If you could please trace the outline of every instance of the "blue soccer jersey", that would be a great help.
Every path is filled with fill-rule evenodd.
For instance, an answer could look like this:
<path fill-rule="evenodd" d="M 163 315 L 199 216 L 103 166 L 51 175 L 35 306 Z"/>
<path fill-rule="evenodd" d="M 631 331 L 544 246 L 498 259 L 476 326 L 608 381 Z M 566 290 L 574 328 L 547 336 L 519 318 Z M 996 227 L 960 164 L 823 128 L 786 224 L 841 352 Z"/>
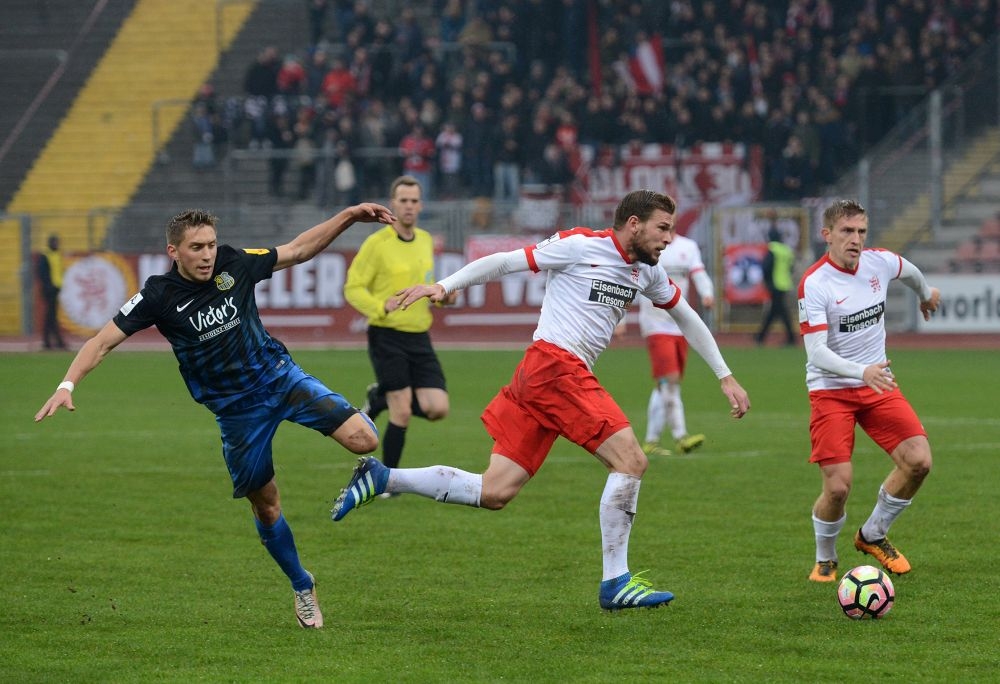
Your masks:
<path fill-rule="evenodd" d="M 181 374 L 193 398 L 215 413 L 268 384 L 289 370 L 293 363 L 284 345 L 270 336 L 261 322 L 254 295 L 256 283 L 271 277 L 277 257 L 276 249 L 238 250 L 227 245 L 219 245 L 213 278 L 204 283 L 189 281 L 180 275 L 175 263 L 168 273 L 148 278 L 142 290 L 126 303 L 112 320 L 127 336 L 154 325 L 169 342 L 178 361 Z"/>

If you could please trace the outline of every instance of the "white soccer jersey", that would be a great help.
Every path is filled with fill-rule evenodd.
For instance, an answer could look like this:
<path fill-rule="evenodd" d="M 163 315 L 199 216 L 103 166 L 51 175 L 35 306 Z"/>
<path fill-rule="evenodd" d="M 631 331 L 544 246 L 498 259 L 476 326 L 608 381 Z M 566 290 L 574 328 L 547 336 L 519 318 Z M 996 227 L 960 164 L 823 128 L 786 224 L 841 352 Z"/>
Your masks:
<path fill-rule="evenodd" d="M 803 335 L 826 330 L 828 348 L 843 358 L 865 366 L 886 361 L 884 316 L 887 289 L 891 280 L 899 276 L 903 262 L 899 255 L 883 249 L 864 249 L 861 254 L 856 272 L 848 271 L 834 264 L 827 254 L 807 270 L 799 284 L 798 299 L 800 329 Z M 806 383 L 809 390 L 864 386 L 864 380 L 835 375 L 806 362 Z"/>
<path fill-rule="evenodd" d="M 594 231 L 584 227 L 557 233 L 541 243 L 524 248 L 531 271 L 547 271 L 546 287 L 538 325 L 532 339 L 548 341 L 577 355 L 591 368 L 600 354 L 609 344 L 615 328 L 622 319 L 637 294 L 643 294 L 661 307 L 671 308 L 679 301 L 681 294 L 662 268 L 641 263 L 631 263 L 611 230 Z"/>
<path fill-rule="evenodd" d="M 667 274 L 672 282 L 680 289 L 682 297 L 687 298 L 689 293 L 692 274 L 706 270 L 701 255 L 697 242 L 687 237 L 677 235 L 661 254 L 658 264 Z M 654 306 L 648 298 L 640 296 L 639 321 L 640 334 L 644 337 L 655 334 L 663 334 L 679 336 L 683 334 L 674 320 L 667 311 L 659 307 Z M 712 293 L 698 293 L 701 295 Z"/>

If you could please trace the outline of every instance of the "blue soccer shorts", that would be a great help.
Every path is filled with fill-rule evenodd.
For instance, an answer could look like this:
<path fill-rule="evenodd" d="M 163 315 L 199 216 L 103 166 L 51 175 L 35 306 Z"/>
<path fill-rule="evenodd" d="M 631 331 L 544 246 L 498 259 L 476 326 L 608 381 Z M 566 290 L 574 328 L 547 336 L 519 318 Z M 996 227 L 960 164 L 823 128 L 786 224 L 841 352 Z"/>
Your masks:
<path fill-rule="evenodd" d="M 331 390 L 318 380 L 293 363 L 287 373 L 215 415 L 221 432 L 224 458 L 233 482 L 233 498 L 240 498 L 266 485 L 274 476 L 272 453 L 272 442 L 280 423 L 287 420 L 313 429 L 326 436 L 330 435 L 358 411 L 341 395 Z"/>

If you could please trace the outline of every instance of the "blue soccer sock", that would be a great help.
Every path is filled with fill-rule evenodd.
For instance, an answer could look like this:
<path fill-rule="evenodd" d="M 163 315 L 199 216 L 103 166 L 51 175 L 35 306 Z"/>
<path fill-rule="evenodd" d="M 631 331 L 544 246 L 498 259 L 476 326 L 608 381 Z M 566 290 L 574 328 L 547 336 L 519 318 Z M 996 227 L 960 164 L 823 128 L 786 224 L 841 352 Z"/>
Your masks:
<path fill-rule="evenodd" d="M 262 543 L 272 557 L 290 579 L 293 589 L 297 591 L 308 589 L 312 586 L 312 581 L 300 562 L 291 529 L 282 514 L 274 525 L 270 528 L 266 527 L 258 520 L 254 518 L 257 529 Z"/>

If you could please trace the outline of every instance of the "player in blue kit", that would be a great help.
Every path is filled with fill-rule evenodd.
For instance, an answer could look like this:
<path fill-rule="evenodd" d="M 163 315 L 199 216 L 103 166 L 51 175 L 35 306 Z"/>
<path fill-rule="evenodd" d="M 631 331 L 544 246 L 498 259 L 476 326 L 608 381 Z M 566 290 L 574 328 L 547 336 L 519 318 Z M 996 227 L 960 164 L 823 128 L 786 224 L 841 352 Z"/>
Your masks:
<path fill-rule="evenodd" d="M 323 618 L 316 597 L 314 576 L 302 567 L 291 530 L 283 515 L 272 462 L 272 440 L 280 423 L 286 419 L 330 436 L 355 455 L 369 453 L 378 447 L 378 434 L 372 421 L 341 396 L 302 370 L 294 361 L 284 345 L 269 335 L 260 319 L 254 296 L 255 285 L 278 271 L 313 258 L 355 222 L 389 223 L 396 219 L 388 208 L 368 202 L 347 208 L 275 249 L 238 249 L 217 243 L 216 217 L 202 211 L 188 211 L 173 218 L 167 226 L 167 254 L 175 261 L 169 273 L 150 277 L 141 291 L 124 304 L 117 315 L 80 348 L 58 388 L 34 417 L 37 422 L 54 415 L 60 407 L 75 411 L 72 395 L 75 386 L 127 337 L 154 324 L 172 346 L 183 378 L 193 398 L 214 413 L 221 432 L 224 457 L 233 482 L 233 497 L 249 499 L 262 543 L 292 583 L 297 621 L 304 628 L 322 628 Z"/>

